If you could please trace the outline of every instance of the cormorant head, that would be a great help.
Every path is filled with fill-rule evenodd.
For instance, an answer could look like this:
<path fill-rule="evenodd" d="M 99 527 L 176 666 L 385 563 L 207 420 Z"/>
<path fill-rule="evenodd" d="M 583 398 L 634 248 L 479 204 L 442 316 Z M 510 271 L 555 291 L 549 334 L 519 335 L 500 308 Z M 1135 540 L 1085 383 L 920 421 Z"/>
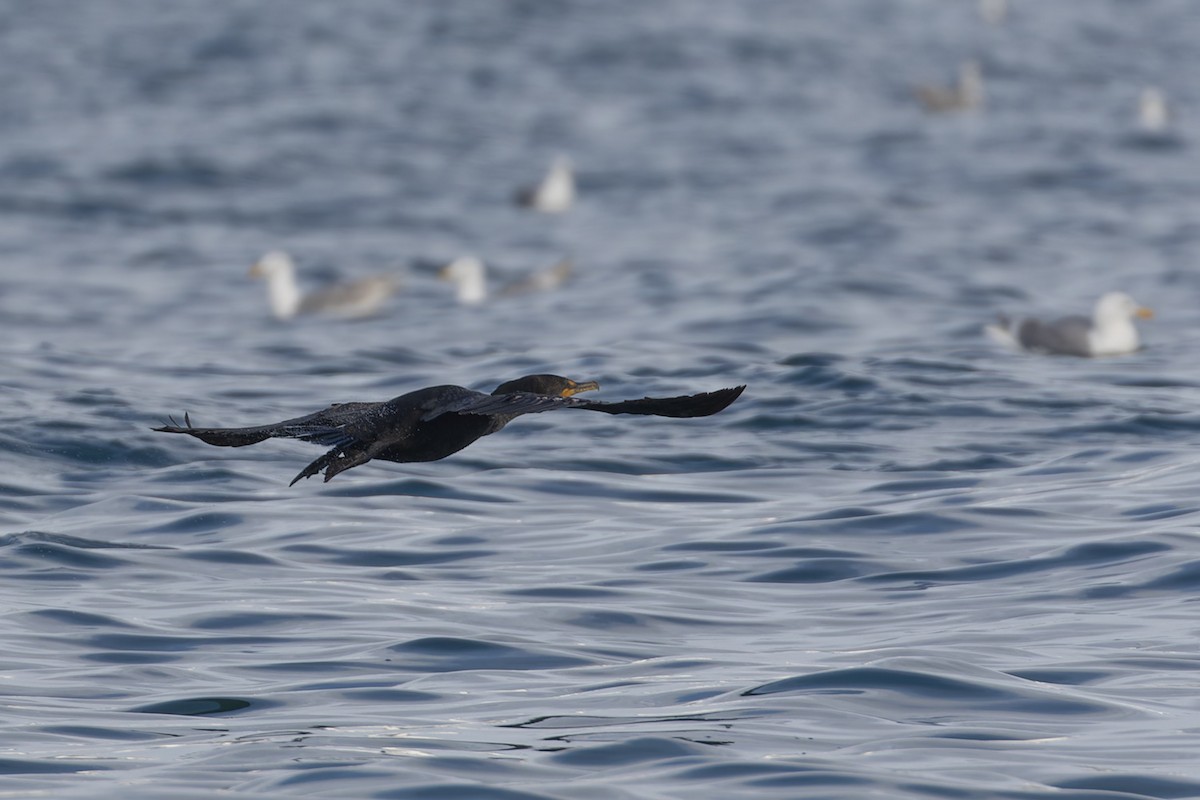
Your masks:
<path fill-rule="evenodd" d="M 578 382 L 561 376 L 549 374 L 539 374 L 526 376 L 501 384 L 491 394 L 499 395 L 517 392 L 524 392 L 552 396 L 568 397 L 581 392 L 599 389 L 599 385 L 596 381 Z"/>

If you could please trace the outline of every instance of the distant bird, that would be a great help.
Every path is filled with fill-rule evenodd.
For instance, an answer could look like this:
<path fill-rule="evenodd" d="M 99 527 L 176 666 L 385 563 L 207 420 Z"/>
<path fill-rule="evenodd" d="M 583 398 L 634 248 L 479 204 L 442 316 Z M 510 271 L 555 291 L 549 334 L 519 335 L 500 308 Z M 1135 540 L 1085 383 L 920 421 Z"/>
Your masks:
<path fill-rule="evenodd" d="M 514 202 L 521 206 L 545 213 L 560 213 L 569 209 L 574 200 L 576 192 L 574 176 L 570 160 L 559 155 L 554 161 L 549 171 L 538 184 L 518 189 L 514 196 Z"/>
<path fill-rule="evenodd" d="M 1004 22 L 1008 11 L 1007 0 L 980 0 L 978 5 L 980 16 L 988 23 L 994 25 L 998 25 Z"/>
<path fill-rule="evenodd" d="M 548 268 L 537 270 L 522 278 L 509 283 L 501 287 L 495 294 L 499 297 L 506 297 L 525 293 L 550 290 L 560 287 L 570 276 L 573 269 L 573 260 L 569 258 L 563 258 Z"/>
<path fill-rule="evenodd" d="M 1097 301 L 1092 319 L 1082 316 L 1070 316 L 1047 322 L 1032 318 L 1013 320 L 1001 315 L 998 323 L 985 326 L 985 331 L 993 340 L 1015 348 L 1037 353 L 1089 357 L 1119 355 L 1136 351 L 1140 345 L 1139 335 L 1133 323 L 1133 317 L 1148 319 L 1153 317 L 1153 311 L 1139 305 L 1128 295 L 1122 292 L 1108 292 Z"/>
<path fill-rule="evenodd" d="M 438 274 L 439 279 L 455 283 L 457 302 L 466 305 L 475 305 L 481 303 L 487 298 L 486 267 L 481 260 L 473 256 L 461 256 L 443 267 Z"/>
<path fill-rule="evenodd" d="M 1144 87 L 1139 96 L 1137 121 L 1139 129 L 1144 133 L 1151 134 L 1160 134 L 1165 132 L 1170 122 L 1170 112 L 1165 95 L 1161 90 L 1155 87 Z"/>
<path fill-rule="evenodd" d="M 454 283 L 458 302 L 467 305 L 480 304 L 489 297 L 487 282 L 487 268 L 481 260 L 473 256 L 461 256 L 439 270 L 439 278 Z M 572 259 L 564 258 L 549 268 L 537 271 L 519 280 L 507 284 L 494 294 L 499 297 L 508 296 L 527 292 L 548 290 L 558 287 L 569 277 L 572 269 Z"/>
<path fill-rule="evenodd" d="M 926 110 L 933 112 L 959 111 L 981 108 L 984 103 L 984 87 L 980 63 L 974 60 L 968 60 L 960 65 L 957 85 L 951 87 L 931 86 L 920 86 L 915 89 L 915 95 Z"/>
<path fill-rule="evenodd" d="M 326 482 L 341 472 L 376 459 L 403 463 L 438 461 L 499 430 L 519 415 L 562 409 L 580 409 L 613 414 L 631 414 L 682 418 L 710 416 L 726 408 L 745 390 L 743 386 L 692 395 L 607 402 L 583 400 L 572 395 L 600 388 L 596 382 L 578 382 L 556 375 L 529 375 L 500 385 L 489 395 L 451 384 L 420 389 L 383 402 L 356 402 L 335 404 L 309 415 L 263 426 L 239 428 L 196 428 L 185 413 L 183 426 L 174 424 L 152 429 L 161 432 L 189 434 L 211 445 L 239 447 L 278 437 L 299 439 L 333 448 L 303 469 L 289 485 L 323 471 Z"/>
<path fill-rule="evenodd" d="M 250 277 L 266 279 L 270 308 L 275 317 L 282 320 L 290 319 L 300 314 L 323 313 L 349 318 L 364 317 L 376 313 L 397 287 L 397 281 L 387 276 L 369 277 L 315 291 L 306 295 L 301 293 L 295 279 L 295 264 L 287 253 L 278 250 L 268 252 L 252 265 L 249 272 Z"/>

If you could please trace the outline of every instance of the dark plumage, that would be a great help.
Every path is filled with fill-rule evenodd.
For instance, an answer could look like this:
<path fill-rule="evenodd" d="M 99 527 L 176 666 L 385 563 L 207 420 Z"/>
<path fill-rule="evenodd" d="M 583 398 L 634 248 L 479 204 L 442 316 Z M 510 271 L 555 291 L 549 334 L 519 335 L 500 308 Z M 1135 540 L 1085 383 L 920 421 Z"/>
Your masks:
<path fill-rule="evenodd" d="M 417 390 L 383 402 L 359 402 L 335 404 L 312 414 L 268 425 L 239 428 L 194 428 L 185 413 L 183 427 L 175 424 L 152 429 L 161 432 L 189 434 L 211 445 L 238 447 L 254 444 L 270 438 L 295 438 L 333 448 L 302 470 L 289 485 L 323 471 L 325 481 L 346 470 L 377 458 L 402 463 L 440 460 L 464 448 L 481 437 L 496 432 L 517 416 L 565 408 L 581 409 L 614 414 L 650 415 L 681 418 L 708 416 L 725 409 L 744 391 L 744 386 L 691 395 L 666 398 L 649 398 L 611 402 L 583 400 L 572 395 L 600 388 L 596 382 L 579 383 L 557 375 L 529 375 L 500 385 L 489 395 L 451 384 Z"/>

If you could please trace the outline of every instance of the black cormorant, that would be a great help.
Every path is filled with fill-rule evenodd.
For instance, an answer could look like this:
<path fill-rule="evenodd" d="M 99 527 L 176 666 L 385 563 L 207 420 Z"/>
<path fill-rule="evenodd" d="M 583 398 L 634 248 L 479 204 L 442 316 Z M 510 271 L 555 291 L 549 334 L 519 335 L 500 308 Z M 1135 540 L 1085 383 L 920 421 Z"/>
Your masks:
<path fill-rule="evenodd" d="M 374 459 L 402 462 L 422 462 L 442 459 L 495 432 L 519 415 L 569 408 L 616 414 L 650 415 L 681 418 L 709 416 L 723 410 L 743 392 L 745 385 L 710 392 L 667 398 L 646 398 L 614 402 L 590 401 L 572 395 L 600 388 L 596 382 L 577 382 L 560 376 L 544 374 L 527 376 L 501 384 L 489 395 L 451 384 L 420 389 L 383 402 L 342 402 L 308 415 L 268 425 L 239 428 L 194 428 L 185 414 L 183 427 L 175 424 L 152 429 L 161 432 L 189 434 L 211 445 L 239 447 L 278 437 L 299 439 L 333 448 L 303 469 L 289 485 L 323 471 L 326 482 L 341 472 Z"/>

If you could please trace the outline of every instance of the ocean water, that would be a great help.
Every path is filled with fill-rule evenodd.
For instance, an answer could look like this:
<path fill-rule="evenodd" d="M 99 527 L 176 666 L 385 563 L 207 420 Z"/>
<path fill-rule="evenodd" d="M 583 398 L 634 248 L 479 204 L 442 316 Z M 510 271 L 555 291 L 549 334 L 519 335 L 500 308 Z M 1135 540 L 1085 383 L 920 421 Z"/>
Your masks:
<path fill-rule="evenodd" d="M 447 3 L 49 1 L 0 7 L 0 439 L 0 797 L 487 798 L 1179 798 L 1200 796 L 1199 263 L 1200 11 L 1184 0 L 1011 3 L 1007 20 L 989 26 L 969 0 L 707 0 Z M 484 389 L 533 371 L 600 381 L 599 399 L 681 394 L 747 383 L 746 395 L 720 415 L 687 421 L 569 412 L 529 416 L 440 463 L 363 465 L 326 483 L 287 483 L 320 449 L 289 440 L 230 450 L 149 430 L 185 410 L 198 425 L 252 425 L 446 382 Z M 996 313 L 1077 314 L 1114 288 L 1157 310 L 1140 353 L 1097 361 L 1007 353 L 980 334 Z M 367 320 L 272 319 L 247 266 L 272 247 L 292 252 L 306 288 L 343 277 L 392 272 L 405 283 L 381 315 Z M 561 289 L 461 307 L 428 266 L 469 252 L 493 265 L 496 285 L 571 256 L 575 273 Z M 573 158 L 580 198 L 566 215 L 534 214 L 511 206 L 512 189 L 537 178 L 557 153 Z M 981 62 L 988 98 L 983 111 L 930 116 L 913 102 L 914 85 L 949 82 L 964 58 Z M 1135 124 L 1137 94 L 1159 85 L 1177 112 L 1167 133 L 1147 136 Z"/>

